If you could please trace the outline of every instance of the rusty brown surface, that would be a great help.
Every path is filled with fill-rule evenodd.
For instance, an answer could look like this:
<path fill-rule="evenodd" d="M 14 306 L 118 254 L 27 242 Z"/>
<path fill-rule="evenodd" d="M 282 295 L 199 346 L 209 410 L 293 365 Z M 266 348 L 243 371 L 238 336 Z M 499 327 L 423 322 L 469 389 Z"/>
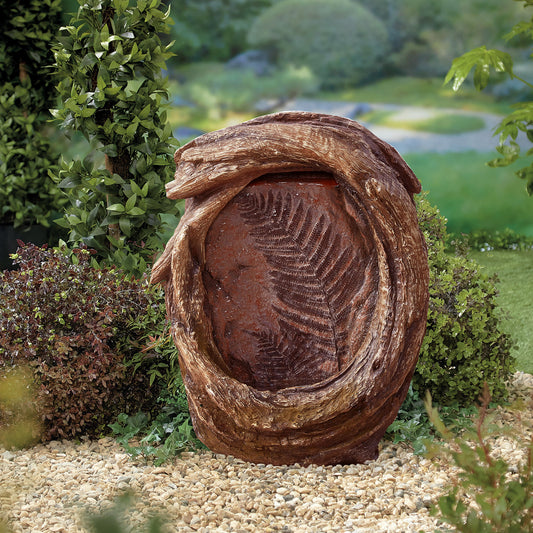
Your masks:
<path fill-rule="evenodd" d="M 166 187 L 169 198 L 188 198 L 186 212 L 153 271 L 152 281 L 165 283 L 167 305 L 196 433 L 210 449 L 256 462 L 285 463 L 336 463 L 359 462 L 376 457 L 378 443 L 403 401 L 414 369 L 425 329 L 428 297 L 428 269 L 424 240 L 419 230 L 412 195 L 421 189 L 417 179 L 395 150 L 354 121 L 326 115 L 292 112 L 267 116 L 203 136 L 176 151 L 176 178 Z"/>
<path fill-rule="evenodd" d="M 273 390 L 300 385 L 310 385 L 326 379 L 347 368 L 356 349 L 357 339 L 350 338 L 355 331 L 361 339 L 368 329 L 370 316 L 365 310 L 371 309 L 375 301 L 377 256 L 365 236 L 364 222 L 351 213 L 332 175 L 324 173 L 301 173 L 273 175 L 254 181 L 229 202 L 212 224 L 206 238 L 206 263 L 203 277 L 207 295 L 207 314 L 213 325 L 215 343 L 223 356 L 233 377 L 260 390 Z"/>

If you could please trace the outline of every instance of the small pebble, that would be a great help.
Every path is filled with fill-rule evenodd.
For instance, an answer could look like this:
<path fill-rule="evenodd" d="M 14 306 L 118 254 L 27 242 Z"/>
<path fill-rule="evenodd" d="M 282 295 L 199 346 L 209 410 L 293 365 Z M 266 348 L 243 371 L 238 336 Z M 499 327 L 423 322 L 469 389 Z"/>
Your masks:
<path fill-rule="evenodd" d="M 163 533 L 202 532 L 208 533 L 253 532 L 314 533 L 320 532 L 365 533 L 447 531 L 428 511 L 447 488 L 459 469 L 442 461 L 430 460 L 414 455 L 408 445 L 382 441 L 378 459 L 361 465 L 303 466 L 299 465 L 279 466 L 249 463 L 233 457 L 209 452 L 188 452 L 160 467 L 130 459 L 113 439 L 107 437 L 96 441 L 81 439 L 80 443 L 56 441 L 19 451 L 0 449 L 0 529 L 5 519 L 13 533 L 86 533 L 85 519 L 87 514 L 96 515 L 110 509 L 122 493 L 132 494 L 132 506 L 124 515 L 129 530 L 145 530 L 148 518 L 157 511 L 164 519 Z M 495 422 L 524 435 L 533 428 L 533 411 L 530 407 L 533 390 L 533 375 L 516 373 L 510 386 L 511 408 L 499 407 L 493 411 Z M 523 450 L 504 432 L 490 443 L 495 455 L 501 454 L 510 465 L 511 475 L 524 458 Z M 513 402 L 524 407 L 513 411 Z"/>

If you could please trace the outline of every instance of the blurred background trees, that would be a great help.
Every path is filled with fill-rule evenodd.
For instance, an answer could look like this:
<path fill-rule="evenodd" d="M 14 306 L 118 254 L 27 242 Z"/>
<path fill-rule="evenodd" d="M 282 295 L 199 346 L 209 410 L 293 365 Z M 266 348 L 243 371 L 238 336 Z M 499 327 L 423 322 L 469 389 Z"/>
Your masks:
<path fill-rule="evenodd" d="M 339 62 L 345 59 L 344 69 L 349 71 L 355 55 L 359 55 L 373 77 L 400 74 L 428 76 L 444 74 L 453 58 L 468 49 L 481 44 L 492 45 L 518 20 L 521 6 L 517 3 L 494 0 L 473 0 L 465 3 L 460 0 L 347 0 L 342 1 L 264 0 L 167 0 L 175 23 L 171 31 L 171 37 L 175 42 L 175 66 L 200 61 L 226 61 L 251 47 L 275 49 L 277 59 L 283 63 L 292 62 L 311 68 L 316 67 L 316 73 L 324 82 L 331 83 L 326 70 L 318 64 L 322 58 L 334 57 Z M 339 46 L 341 35 L 346 37 L 345 46 Z M 371 76 L 359 77 L 356 82 L 367 81 Z M 391 52 L 385 59 L 384 52 Z"/>

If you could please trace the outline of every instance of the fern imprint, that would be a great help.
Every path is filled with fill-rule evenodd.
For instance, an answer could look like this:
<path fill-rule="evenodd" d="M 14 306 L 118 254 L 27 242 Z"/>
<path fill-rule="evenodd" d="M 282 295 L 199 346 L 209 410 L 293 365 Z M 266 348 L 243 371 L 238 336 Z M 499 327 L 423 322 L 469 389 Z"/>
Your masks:
<path fill-rule="evenodd" d="M 269 277 L 279 302 L 272 306 L 278 317 L 281 339 L 266 349 L 264 339 L 273 339 L 268 332 L 259 345 L 259 350 L 278 359 L 282 357 L 292 362 L 291 374 L 296 375 L 313 363 L 313 357 L 319 354 L 320 368 L 316 370 L 322 378 L 342 369 L 342 362 L 346 360 L 348 331 L 353 319 L 353 295 L 361 281 L 353 251 L 349 248 L 343 248 L 343 242 L 327 215 L 288 192 L 270 190 L 266 193 L 247 191 L 236 198 L 239 212 L 245 223 L 251 227 L 250 233 L 257 249 L 263 254 L 270 268 Z M 299 342 L 283 345 L 283 338 L 299 339 Z"/>

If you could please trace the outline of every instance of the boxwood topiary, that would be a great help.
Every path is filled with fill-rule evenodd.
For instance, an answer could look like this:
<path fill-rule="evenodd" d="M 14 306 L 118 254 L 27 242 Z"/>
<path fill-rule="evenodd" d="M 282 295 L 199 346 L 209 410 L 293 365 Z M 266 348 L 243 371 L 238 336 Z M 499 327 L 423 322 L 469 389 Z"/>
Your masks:
<path fill-rule="evenodd" d="M 281 63 L 309 67 L 327 89 L 342 87 L 360 83 L 379 71 L 389 48 L 387 32 L 383 23 L 364 7 L 349 0 L 283 0 L 265 11 L 256 19 L 249 32 L 248 39 L 251 45 L 273 49 Z"/>
<path fill-rule="evenodd" d="M 430 298 L 427 329 L 413 380 L 413 388 L 423 394 L 428 389 L 436 402 L 443 404 L 459 403 L 464 406 L 476 401 L 483 390 L 484 382 L 488 383 L 491 396 L 496 401 L 505 399 L 507 393 L 505 383 L 514 368 L 515 360 L 510 352 L 512 344 L 508 335 L 501 330 L 499 313 L 496 303 L 496 278 L 482 273 L 476 262 L 462 255 L 446 253 L 447 234 L 445 217 L 422 196 L 418 201 L 419 223 L 427 242 L 430 273 Z"/>
<path fill-rule="evenodd" d="M 57 249 L 40 248 L 33 245 L 20 246 L 14 261 L 20 270 L 0 272 L 0 389 L 15 372 L 23 371 L 30 376 L 35 393 L 32 399 L 42 431 L 41 440 L 76 437 L 81 435 L 96 436 L 122 412 L 134 412 L 140 409 L 150 410 L 155 404 L 161 385 L 158 380 L 151 388 L 149 366 L 158 363 L 146 353 L 136 372 L 128 366 L 142 348 L 146 337 L 158 330 L 158 317 L 164 322 L 164 313 L 156 289 L 149 287 L 146 280 L 127 279 L 120 271 L 91 267 L 91 253 L 85 249 L 74 249 L 70 257 Z M 0 427 L 15 423 L 18 413 L 8 413 L 0 404 Z"/>

